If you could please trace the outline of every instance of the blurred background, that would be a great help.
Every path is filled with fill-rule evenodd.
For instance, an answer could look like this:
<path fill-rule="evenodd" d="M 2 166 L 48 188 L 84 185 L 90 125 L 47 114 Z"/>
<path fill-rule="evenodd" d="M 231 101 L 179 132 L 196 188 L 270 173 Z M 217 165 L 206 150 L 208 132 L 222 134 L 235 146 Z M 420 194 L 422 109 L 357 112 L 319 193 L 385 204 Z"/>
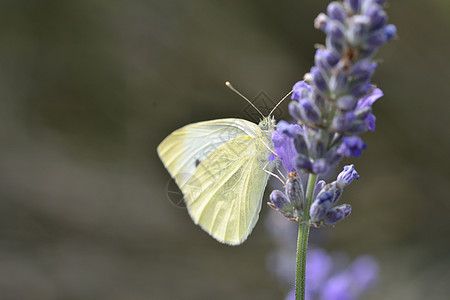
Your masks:
<path fill-rule="evenodd" d="M 276 103 L 313 64 L 314 43 L 323 43 L 324 35 L 312 27 L 318 12 L 325 11 L 328 1 L 206 1 L 160 1 L 150 0 L 110 1 L 2 0 L 0 6 L 0 299 L 282 299 L 289 291 L 266 266 L 266 257 L 275 244 L 263 223 L 270 209 L 264 204 L 259 222 L 246 243 L 238 247 L 229 247 L 218 243 L 192 223 L 185 209 L 174 206 L 166 195 L 170 177 L 156 155 L 156 147 L 163 138 L 179 127 L 191 122 L 242 115 L 246 103 L 224 86 L 226 79 L 252 100 L 262 93 Z M 391 21 L 398 26 L 399 39 L 388 44 L 377 55 L 381 62 L 373 80 L 386 94 L 374 106 L 378 130 L 363 136 L 369 147 L 361 158 L 344 161 L 354 163 L 362 178 L 346 190 L 342 202 L 353 205 L 353 214 L 335 227 L 312 232 L 312 238 L 320 237 L 322 247 L 329 251 L 343 251 L 351 258 L 368 253 L 378 261 L 380 270 L 379 285 L 366 299 L 448 299 L 450 295 L 450 240 L 448 183 L 450 178 L 449 166 L 450 54 L 450 1 L 391 0 L 387 10 Z M 281 117 L 286 118 L 287 101 L 280 106 Z"/>

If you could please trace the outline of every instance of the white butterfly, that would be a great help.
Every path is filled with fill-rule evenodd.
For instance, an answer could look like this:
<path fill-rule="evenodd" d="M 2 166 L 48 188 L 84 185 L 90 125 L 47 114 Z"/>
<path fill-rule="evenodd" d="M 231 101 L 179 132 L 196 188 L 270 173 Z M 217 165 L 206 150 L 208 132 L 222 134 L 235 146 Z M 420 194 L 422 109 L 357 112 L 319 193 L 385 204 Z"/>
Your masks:
<path fill-rule="evenodd" d="M 238 245 L 245 241 L 257 222 L 264 192 L 269 176 L 270 171 L 275 167 L 276 161 L 268 162 L 269 155 L 273 153 L 273 144 L 271 138 L 271 133 L 275 128 L 275 120 L 270 115 L 273 111 L 258 124 L 241 119 L 229 118 L 196 123 L 185 126 L 175 131 L 162 141 L 157 150 L 162 162 L 176 182 L 183 193 L 188 211 L 193 221 L 220 242 L 232 245 Z M 234 89 L 227 83 L 230 88 Z"/>

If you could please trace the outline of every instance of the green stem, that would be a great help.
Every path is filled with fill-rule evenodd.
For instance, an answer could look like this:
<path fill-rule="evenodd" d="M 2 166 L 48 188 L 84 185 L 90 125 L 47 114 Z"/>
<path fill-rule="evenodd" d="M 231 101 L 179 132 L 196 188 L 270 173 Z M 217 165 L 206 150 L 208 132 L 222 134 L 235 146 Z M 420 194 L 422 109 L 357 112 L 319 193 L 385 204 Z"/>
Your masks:
<path fill-rule="evenodd" d="M 305 202 L 304 212 L 302 220 L 299 226 L 297 248 L 297 263 L 296 270 L 295 293 L 295 300 L 305 300 L 305 281 L 306 259 L 307 246 L 308 242 L 309 230 L 309 211 L 316 183 L 317 183 L 318 175 L 314 174 L 310 174 L 309 176 L 306 193 Z"/>

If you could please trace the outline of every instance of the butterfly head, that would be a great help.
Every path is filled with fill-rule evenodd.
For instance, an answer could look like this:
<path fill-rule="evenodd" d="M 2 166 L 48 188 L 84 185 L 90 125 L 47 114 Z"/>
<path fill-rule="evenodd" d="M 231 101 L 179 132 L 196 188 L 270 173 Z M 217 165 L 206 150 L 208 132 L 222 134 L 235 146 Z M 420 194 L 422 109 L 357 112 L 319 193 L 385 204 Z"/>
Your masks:
<path fill-rule="evenodd" d="M 273 116 L 269 116 L 264 118 L 258 124 L 262 131 L 273 131 L 275 128 L 276 122 L 274 117 Z"/>

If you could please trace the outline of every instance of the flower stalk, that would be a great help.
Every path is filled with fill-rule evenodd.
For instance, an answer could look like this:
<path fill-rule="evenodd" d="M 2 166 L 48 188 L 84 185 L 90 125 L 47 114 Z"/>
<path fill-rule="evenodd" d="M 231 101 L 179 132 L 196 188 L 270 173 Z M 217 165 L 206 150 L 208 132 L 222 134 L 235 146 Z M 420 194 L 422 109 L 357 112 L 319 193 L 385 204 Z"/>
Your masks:
<path fill-rule="evenodd" d="M 352 165 L 346 165 L 335 181 L 327 184 L 323 181 L 318 181 L 318 177 L 329 172 L 345 157 L 359 157 L 367 146 L 360 136 L 363 132 L 375 130 L 375 117 L 372 113 L 372 107 L 376 100 L 383 96 L 382 91 L 370 82 L 378 65 L 373 58 L 378 49 L 396 35 L 396 26 L 387 23 L 387 15 L 383 7 L 385 0 L 345 0 L 332 2 L 328 5 L 327 14 L 322 13 L 315 19 L 314 26 L 326 33 L 325 44 L 318 46 L 314 59 L 315 64 L 294 87 L 288 109 L 296 124 L 280 121 L 272 135 L 273 144 L 277 155 L 271 155 L 269 161 L 279 158 L 288 173 L 288 179 L 285 185 L 285 191 L 272 191 L 269 205 L 290 220 L 299 223 L 296 272 L 295 299 L 305 299 L 305 267 L 309 230 L 309 226 L 320 227 L 337 223 L 350 215 L 352 207 L 348 204 L 336 205 L 347 185 L 360 177 Z M 302 190 L 299 172 L 309 174 L 306 193 Z"/>
<path fill-rule="evenodd" d="M 307 213 L 305 219 L 299 223 L 298 239 L 297 246 L 297 264 L 296 269 L 295 292 L 295 300 L 300 300 L 298 299 L 305 300 L 306 258 L 310 226 L 309 225 L 308 215 Z M 310 174 L 308 181 L 306 192 L 305 203 L 305 210 L 308 211 L 311 204 L 315 186 L 317 182 L 318 176 L 314 174 Z"/>

